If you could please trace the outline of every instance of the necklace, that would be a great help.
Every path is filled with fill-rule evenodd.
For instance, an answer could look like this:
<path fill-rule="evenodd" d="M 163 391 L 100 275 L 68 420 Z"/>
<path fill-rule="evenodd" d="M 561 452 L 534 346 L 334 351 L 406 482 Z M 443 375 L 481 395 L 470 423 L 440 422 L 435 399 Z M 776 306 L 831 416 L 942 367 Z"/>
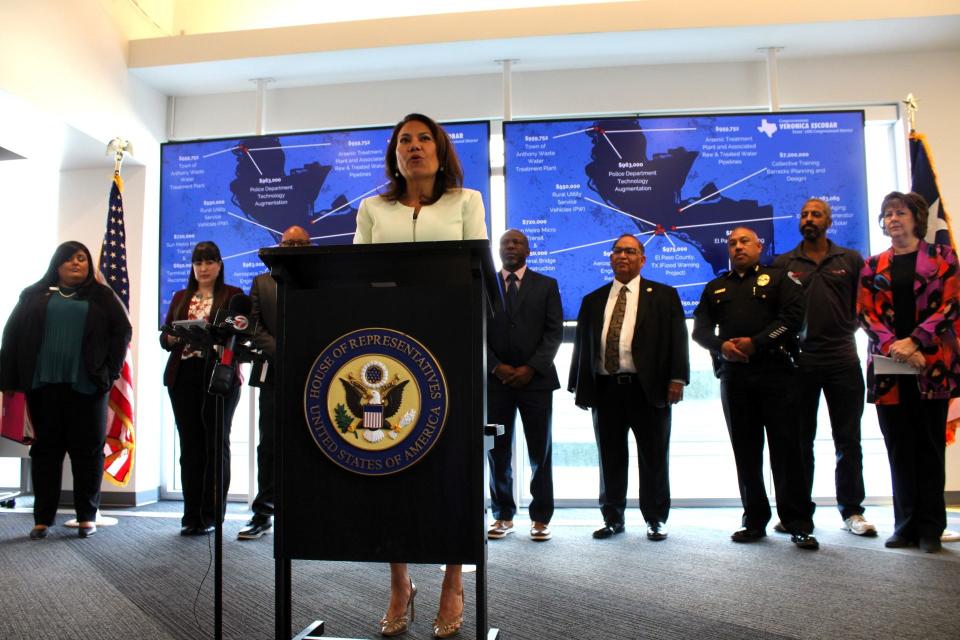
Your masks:
<path fill-rule="evenodd" d="M 68 294 L 66 294 L 58 287 L 56 287 L 56 290 L 59 295 L 64 298 L 71 298 L 75 296 L 78 290 L 74 290 L 74 291 Z"/>

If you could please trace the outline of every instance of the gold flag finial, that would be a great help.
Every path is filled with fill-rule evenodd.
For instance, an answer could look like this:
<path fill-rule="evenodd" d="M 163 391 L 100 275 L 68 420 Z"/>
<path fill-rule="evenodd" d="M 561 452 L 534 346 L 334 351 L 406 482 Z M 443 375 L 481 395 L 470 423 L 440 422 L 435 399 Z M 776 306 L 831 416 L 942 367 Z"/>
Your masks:
<path fill-rule="evenodd" d="M 908 120 L 911 132 L 915 131 L 916 127 L 916 122 L 917 112 L 919 109 L 918 103 L 912 93 L 909 93 L 903 103 L 906 107 Z"/>
<path fill-rule="evenodd" d="M 115 161 L 115 175 L 119 175 L 122 162 L 125 154 L 129 155 L 133 153 L 133 147 L 130 142 L 122 138 L 117 137 L 109 141 L 106 151 L 107 155 L 113 154 Z"/>

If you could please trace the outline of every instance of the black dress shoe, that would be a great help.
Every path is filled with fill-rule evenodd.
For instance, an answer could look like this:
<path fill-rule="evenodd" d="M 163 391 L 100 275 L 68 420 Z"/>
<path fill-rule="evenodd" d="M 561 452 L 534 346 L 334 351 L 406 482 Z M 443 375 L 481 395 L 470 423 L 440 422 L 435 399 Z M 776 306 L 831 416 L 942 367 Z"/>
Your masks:
<path fill-rule="evenodd" d="M 246 524 L 245 528 L 240 530 L 237 536 L 239 540 L 251 540 L 258 539 L 263 536 L 266 532 L 272 528 L 272 522 L 270 517 L 264 518 L 259 518 L 255 516 Z"/>
<path fill-rule="evenodd" d="M 816 538 L 812 535 L 805 533 L 797 533 L 791 535 L 791 542 L 794 543 L 797 548 L 809 550 L 815 550 L 819 549 L 819 544 Z"/>
<path fill-rule="evenodd" d="M 731 536 L 732 541 L 740 543 L 748 543 L 755 542 L 767 536 L 764 529 L 759 529 L 744 527 L 734 532 Z"/>
<path fill-rule="evenodd" d="M 921 536 L 918 541 L 918 545 L 920 550 L 925 553 L 939 553 L 942 549 L 940 537 L 933 537 Z"/>
<path fill-rule="evenodd" d="M 909 538 L 895 533 L 886 540 L 884 544 L 885 548 L 903 548 L 913 546 L 917 543 Z"/>
<path fill-rule="evenodd" d="M 45 539 L 48 535 L 49 531 L 48 527 L 39 528 L 35 526 L 30 532 L 28 537 L 32 540 L 36 540 Z"/>
<path fill-rule="evenodd" d="M 181 528 L 180 535 L 183 536 L 198 536 L 211 534 L 215 531 L 215 527 L 212 525 L 186 525 Z"/>
<path fill-rule="evenodd" d="M 613 524 L 607 523 L 602 527 L 592 533 L 594 539 L 606 539 L 611 537 L 614 535 L 622 533 L 625 531 L 625 527 L 623 523 L 619 523 Z"/>
<path fill-rule="evenodd" d="M 92 536 L 96 534 L 97 528 L 95 524 L 92 524 L 88 526 L 80 526 L 78 529 L 78 534 L 80 538 L 87 538 Z"/>
<path fill-rule="evenodd" d="M 660 541 L 666 539 L 668 535 L 667 529 L 665 524 L 657 521 L 649 521 L 647 524 L 647 530 L 646 535 L 649 540 L 656 541 Z"/>

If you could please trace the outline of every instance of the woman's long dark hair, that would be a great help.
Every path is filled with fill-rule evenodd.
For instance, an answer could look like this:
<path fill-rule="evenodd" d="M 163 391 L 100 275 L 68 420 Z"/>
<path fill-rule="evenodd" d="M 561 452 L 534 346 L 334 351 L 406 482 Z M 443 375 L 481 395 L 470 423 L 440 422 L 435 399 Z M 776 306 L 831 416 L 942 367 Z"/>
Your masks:
<path fill-rule="evenodd" d="M 396 153 L 399 132 L 408 122 L 417 121 L 427 126 L 434 138 L 439 168 L 434 184 L 433 192 L 428 200 L 422 203 L 428 205 L 437 202 L 447 191 L 461 189 L 463 182 L 463 172 L 453 144 L 445 131 L 432 119 L 422 114 L 410 113 L 394 126 L 385 156 L 385 171 L 391 185 L 381 197 L 392 202 L 402 199 L 408 190 L 406 180 L 399 171 Z"/>
<path fill-rule="evenodd" d="M 89 250 L 84 244 L 78 241 L 66 241 L 57 247 L 49 263 L 47 270 L 41 279 L 28 287 L 29 292 L 47 290 L 53 287 L 58 287 L 60 281 L 58 269 L 64 263 L 70 261 L 78 251 L 82 251 L 86 256 L 88 264 L 88 274 L 84 281 L 77 287 L 77 298 L 84 299 L 89 297 L 100 285 L 95 278 L 95 265 Z"/>
<path fill-rule="evenodd" d="M 201 241 L 196 244 L 193 250 L 191 258 L 191 267 L 189 272 L 188 283 L 183 296 L 174 314 L 174 318 L 181 319 L 193 296 L 197 292 L 199 284 L 197 280 L 192 266 L 195 261 L 211 260 L 220 263 L 220 270 L 214 285 L 214 294 L 211 309 L 211 315 L 226 303 L 227 292 L 224 283 L 224 267 L 219 248 L 213 241 Z"/>

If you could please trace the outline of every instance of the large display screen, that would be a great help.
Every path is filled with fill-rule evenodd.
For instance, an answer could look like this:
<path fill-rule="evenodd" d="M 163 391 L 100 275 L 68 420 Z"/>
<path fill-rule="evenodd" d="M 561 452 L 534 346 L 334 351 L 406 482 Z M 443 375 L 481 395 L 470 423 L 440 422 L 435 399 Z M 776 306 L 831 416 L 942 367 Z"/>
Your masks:
<path fill-rule="evenodd" d="M 248 291 L 253 278 L 266 270 L 257 253 L 261 247 L 275 246 L 284 229 L 296 224 L 306 228 L 316 245 L 350 244 L 354 235 L 356 214 L 361 200 L 386 188 L 384 158 L 392 127 L 169 143 L 162 145 L 161 184 L 159 319 L 161 323 L 174 293 L 187 285 L 192 249 L 198 241 L 212 240 L 219 246 L 224 261 L 226 282 Z M 490 227 L 490 201 L 489 122 L 442 124 L 454 143 L 464 174 L 464 186 L 481 192 Z"/>
<path fill-rule="evenodd" d="M 506 208 L 507 227 L 524 231 L 531 244 L 530 267 L 559 280 L 565 319 L 575 319 L 583 296 L 613 278 L 609 257 L 613 241 L 623 233 L 635 234 L 645 247 L 646 262 L 641 276 L 677 287 L 687 316 L 692 315 L 705 284 L 729 267 L 725 237 L 737 225 L 751 226 L 765 243 L 762 263 L 794 247 L 801 239 L 798 229 L 799 212 L 805 199 L 818 196 L 831 204 L 834 222 L 827 235 L 836 243 L 868 254 L 868 226 L 863 111 L 840 112 L 784 113 L 505 122 L 504 127 Z"/>

